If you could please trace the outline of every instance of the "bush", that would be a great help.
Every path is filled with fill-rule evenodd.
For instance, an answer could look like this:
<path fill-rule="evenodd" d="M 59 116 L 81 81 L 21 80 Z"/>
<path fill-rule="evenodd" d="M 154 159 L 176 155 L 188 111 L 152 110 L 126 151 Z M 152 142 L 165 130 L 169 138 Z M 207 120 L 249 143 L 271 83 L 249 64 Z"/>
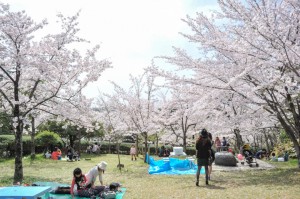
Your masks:
<path fill-rule="evenodd" d="M 277 144 L 274 148 L 272 152 L 275 152 L 276 156 L 281 157 L 284 155 L 285 151 L 287 151 L 289 155 L 290 158 L 297 158 L 296 152 L 294 147 L 293 143 L 289 141 L 290 142 L 281 143 Z"/>
<path fill-rule="evenodd" d="M 48 148 L 52 146 L 57 146 L 61 148 L 63 146 L 63 142 L 60 136 L 56 133 L 48 131 L 43 131 L 39 133 L 38 133 L 35 138 L 36 146 L 39 146 L 50 149 Z"/>
<path fill-rule="evenodd" d="M 8 157 L 13 157 L 15 154 L 15 136 L 13 135 L 0 135 L 0 152 L 2 156 L 3 152 L 9 152 L 9 153 Z M 23 155 L 27 155 L 31 153 L 30 149 L 31 145 L 31 140 L 30 136 L 23 136 L 22 142 L 23 144 Z"/>

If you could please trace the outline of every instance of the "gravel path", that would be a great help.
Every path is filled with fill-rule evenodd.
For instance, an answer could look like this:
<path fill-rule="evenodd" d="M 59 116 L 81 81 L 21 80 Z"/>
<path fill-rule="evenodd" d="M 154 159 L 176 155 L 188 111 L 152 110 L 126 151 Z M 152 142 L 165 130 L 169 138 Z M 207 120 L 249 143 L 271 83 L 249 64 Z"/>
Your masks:
<path fill-rule="evenodd" d="M 252 167 L 251 167 L 245 162 L 244 166 L 243 164 L 242 166 L 241 161 L 238 162 L 236 167 L 228 166 L 221 166 L 213 164 L 213 170 L 218 171 L 233 171 L 250 170 L 260 170 L 269 169 L 273 169 L 276 167 L 264 161 L 260 160 L 256 159 L 258 160 L 256 160 L 259 165 L 257 168 L 255 164 L 252 164 Z"/>

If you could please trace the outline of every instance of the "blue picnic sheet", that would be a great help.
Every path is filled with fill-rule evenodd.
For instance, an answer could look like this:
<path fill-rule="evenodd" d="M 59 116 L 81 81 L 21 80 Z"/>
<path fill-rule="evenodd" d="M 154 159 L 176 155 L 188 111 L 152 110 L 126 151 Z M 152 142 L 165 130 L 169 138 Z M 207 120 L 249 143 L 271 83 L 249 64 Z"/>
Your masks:
<path fill-rule="evenodd" d="M 186 159 L 169 158 L 159 159 L 161 160 L 156 160 L 151 156 L 149 156 L 148 159 L 149 166 L 148 171 L 149 174 L 162 175 L 192 175 L 196 174 L 198 167 L 193 161 Z M 200 173 L 203 174 L 205 173 L 205 169 L 203 168 L 202 167 Z"/>
<path fill-rule="evenodd" d="M 33 184 L 40 186 L 50 186 L 52 189 L 53 190 L 57 188 L 58 186 L 63 187 L 70 187 L 70 184 L 66 184 L 54 182 L 34 182 Z M 49 192 L 51 193 L 45 194 L 45 196 L 41 198 L 43 199 L 72 199 L 72 196 L 69 194 L 56 194 Z M 126 188 L 121 187 L 123 188 L 119 189 L 122 191 L 120 192 L 118 192 L 116 196 L 116 199 L 122 199 L 126 191 Z M 81 197 L 76 196 L 75 199 L 89 199 L 91 198 Z M 99 197 L 96 198 L 99 199 Z"/>

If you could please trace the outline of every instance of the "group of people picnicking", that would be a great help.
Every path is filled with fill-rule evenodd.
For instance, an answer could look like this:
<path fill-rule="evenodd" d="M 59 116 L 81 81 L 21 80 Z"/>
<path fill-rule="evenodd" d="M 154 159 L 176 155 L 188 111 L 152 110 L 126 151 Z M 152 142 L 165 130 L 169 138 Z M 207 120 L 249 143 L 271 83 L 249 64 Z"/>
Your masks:
<path fill-rule="evenodd" d="M 74 199 L 74 196 L 87 197 L 95 196 L 99 195 L 102 191 L 104 191 L 106 187 L 104 186 L 103 185 L 103 179 L 104 171 L 106 170 L 107 164 L 105 161 L 101 161 L 101 162 L 92 168 L 85 174 L 84 174 L 80 168 L 76 168 L 73 172 L 73 177 L 71 185 L 70 193 Z M 98 176 L 99 180 L 101 186 L 95 186 L 95 183 Z"/>
<path fill-rule="evenodd" d="M 62 158 L 62 152 L 60 148 L 56 147 L 54 147 L 54 150 L 52 152 L 47 150 L 48 151 L 44 154 L 45 158 L 50 158 L 54 160 L 61 160 Z M 80 157 L 78 152 L 74 150 L 71 146 L 67 146 L 66 149 L 66 153 L 67 161 L 71 161 L 76 160 L 76 161 L 80 160 Z"/>
<path fill-rule="evenodd" d="M 116 198 L 116 194 L 121 191 L 120 187 L 122 187 L 120 183 L 113 182 L 108 185 L 104 185 L 103 180 L 104 172 L 106 171 L 108 163 L 104 161 L 101 161 L 101 162 L 93 167 L 86 173 L 83 172 L 81 168 L 78 167 L 73 170 L 73 176 L 70 187 L 57 187 L 53 192 L 53 193 L 58 194 L 71 194 L 72 198 L 75 198 L 75 196 L 82 197 L 86 197 L 95 199 L 99 197 L 100 199 L 107 198 Z M 98 186 L 95 185 L 97 180 L 98 179 L 99 179 L 100 185 Z"/>
<path fill-rule="evenodd" d="M 115 198 L 117 193 L 121 191 L 120 189 L 121 185 L 120 183 L 112 183 L 111 182 L 109 186 L 103 184 L 103 177 L 104 173 L 106 170 L 107 166 L 107 162 L 103 161 L 100 162 L 100 163 L 93 167 L 86 173 L 84 174 L 81 168 L 75 168 L 73 171 L 73 178 L 70 187 L 58 187 L 55 191 L 54 193 L 59 194 L 71 194 L 72 198 L 76 196 L 81 197 L 87 197 L 96 199 L 97 198 Z M 99 187 L 95 185 L 98 177 L 100 183 Z M 107 197 L 107 196 L 111 196 L 112 197 Z"/>
<path fill-rule="evenodd" d="M 159 149 L 159 157 L 169 157 L 170 155 L 170 150 L 164 146 L 160 146 L 162 147 Z"/>

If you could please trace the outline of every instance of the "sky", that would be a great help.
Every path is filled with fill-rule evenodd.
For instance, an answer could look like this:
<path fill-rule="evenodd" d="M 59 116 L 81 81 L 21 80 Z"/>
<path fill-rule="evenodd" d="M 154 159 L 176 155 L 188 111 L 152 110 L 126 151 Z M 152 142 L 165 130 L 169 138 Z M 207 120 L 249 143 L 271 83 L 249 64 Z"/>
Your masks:
<path fill-rule="evenodd" d="M 107 59 L 111 61 L 113 68 L 105 70 L 97 82 L 89 84 L 83 92 L 88 98 L 97 97 L 100 91 L 106 93 L 112 93 L 113 87 L 109 81 L 113 81 L 125 88 L 129 86 L 129 73 L 134 76 L 141 75 L 144 68 L 151 64 L 152 57 L 166 55 L 173 55 L 172 46 L 184 48 L 188 50 L 192 48 L 188 41 L 179 34 L 179 32 L 187 33 L 191 29 L 181 20 L 187 16 L 196 16 L 196 12 L 202 12 L 207 13 L 218 8 L 217 0 L 0 0 L 0 2 L 9 4 L 12 11 L 19 11 L 23 10 L 38 23 L 43 19 L 47 19 L 49 23 L 49 31 L 56 31 L 55 23 L 57 19 L 56 14 L 61 13 L 66 16 L 74 16 L 80 9 L 79 26 L 80 30 L 79 35 L 83 38 L 90 41 L 89 48 L 100 43 L 99 59 Z"/>

